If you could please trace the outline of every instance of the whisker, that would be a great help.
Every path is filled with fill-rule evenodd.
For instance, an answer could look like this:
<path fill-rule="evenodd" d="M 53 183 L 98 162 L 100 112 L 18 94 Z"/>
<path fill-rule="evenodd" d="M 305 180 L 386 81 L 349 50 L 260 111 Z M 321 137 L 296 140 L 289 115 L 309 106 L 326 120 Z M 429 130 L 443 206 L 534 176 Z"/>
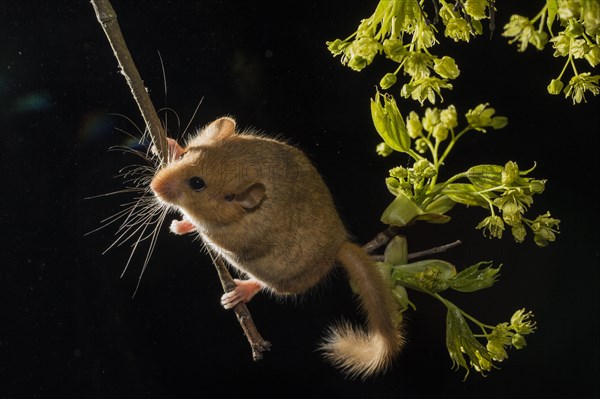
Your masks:
<path fill-rule="evenodd" d="M 136 293 L 137 293 L 140 286 L 143 275 L 148 265 L 155 248 L 157 241 L 160 229 L 163 223 L 169 208 L 163 208 L 157 220 L 155 225 L 154 230 L 151 235 L 152 238 L 149 247 L 142 269 L 138 278 L 138 281 L 132 297 L 135 297 Z"/>

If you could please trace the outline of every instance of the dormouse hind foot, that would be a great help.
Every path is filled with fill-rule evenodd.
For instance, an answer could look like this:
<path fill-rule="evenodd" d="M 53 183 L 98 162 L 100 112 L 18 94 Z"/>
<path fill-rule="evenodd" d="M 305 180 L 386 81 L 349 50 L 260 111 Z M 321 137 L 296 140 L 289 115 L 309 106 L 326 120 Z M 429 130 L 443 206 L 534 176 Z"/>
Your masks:
<path fill-rule="evenodd" d="M 181 220 L 173 220 L 170 226 L 170 231 L 175 234 L 180 235 L 186 234 L 189 233 L 194 232 L 196 231 L 196 227 L 189 221 L 185 219 Z"/>
<path fill-rule="evenodd" d="M 230 309 L 234 307 L 241 302 L 245 303 L 250 301 L 256 293 L 262 289 L 262 285 L 256 280 L 252 279 L 245 280 L 233 279 L 236 284 L 236 288 L 224 294 L 221 298 L 221 305 L 226 309 Z"/>

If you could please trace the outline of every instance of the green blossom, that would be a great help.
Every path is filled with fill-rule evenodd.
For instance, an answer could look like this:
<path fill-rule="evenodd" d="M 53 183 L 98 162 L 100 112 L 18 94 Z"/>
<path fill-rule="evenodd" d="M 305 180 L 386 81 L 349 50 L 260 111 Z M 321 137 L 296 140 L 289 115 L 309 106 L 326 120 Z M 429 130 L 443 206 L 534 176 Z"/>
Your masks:
<path fill-rule="evenodd" d="M 491 127 L 495 129 L 499 129 L 505 127 L 508 122 L 507 117 L 498 116 L 494 116 L 496 110 L 492 108 L 488 108 L 488 103 L 479 105 L 474 109 L 468 111 L 466 115 L 467 120 L 472 128 L 484 132 L 486 131 L 485 127 Z"/>
<path fill-rule="evenodd" d="M 535 29 L 532 22 L 526 17 L 518 15 L 512 15 L 508 23 L 504 27 L 504 31 L 502 35 L 505 37 L 510 37 L 514 38 L 508 42 L 512 44 L 517 41 L 520 43 L 518 51 L 521 52 L 525 51 L 535 31 Z"/>
<path fill-rule="evenodd" d="M 506 185 L 510 185 L 514 182 L 519 178 L 519 169 L 517 163 L 512 161 L 508 161 L 505 165 L 502 171 L 502 184 Z"/>
<path fill-rule="evenodd" d="M 432 29 L 432 25 L 425 23 L 418 23 L 415 30 L 413 34 L 418 48 L 419 49 L 429 48 L 438 42 L 436 41 L 435 35 Z"/>
<path fill-rule="evenodd" d="M 570 52 L 571 38 L 567 37 L 562 31 L 558 35 L 550 39 L 550 43 L 551 41 L 555 51 L 553 55 L 555 57 L 568 56 Z"/>
<path fill-rule="evenodd" d="M 513 334 L 510 330 L 509 323 L 504 322 L 497 325 L 487 337 L 488 341 L 486 347 L 496 361 L 502 361 L 508 357 L 508 353 L 506 352 L 505 347 L 511 345 L 512 338 Z"/>
<path fill-rule="evenodd" d="M 383 41 L 383 50 L 386 55 L 386 57 L 396 62 L 400 63 L 406 55 L 407 51 L 401 39 L 387 39 Z"/>
<path fill-rule="evenodd" d="M 600 46 L 598 45 L 592 45 L 584 56 L 584 57 L 589 63 L 592 67 L 596 67 L 600 62 Z"/>
<path fill-rule="evenodd" d="M 434 129 L 432 134 L 435 139 L 439 142 L 446 140 L 448 136 L 448 128 L 442 124 L 438 124 Z"/>
<path fill-rule="evenodd" d="M 600 35 L 600 2 L 593 0 L 583 0 L 584 9 L 581 16 L 583 20 L 583 24 L 585 28 L 585 32 L 592 37 Z"/>
<path fill-rule="evenodd" d="M 483 229 L 484 236 L 488 237 L 488 233 L 490 238 L 501 238 L 504 230 L 505 229 L 503 220 L 498 216 L 495 215 L 487 217 L 475 227 L 478 229 Z"/>
<path fill-rule="evenodd" d="M 425 78 L 430 75 L 430 69 L 433 65 L 432 57 L 424 53 L 412 51 L 407 54 L 406 59 L 404 65 L 404 72 L 412 77 L 416 79 Z"/>
<path fill-rule="evenodd" d="M 441 122 L 440 117 L 440 113 L 439 109 L 435 108 L 428 108 L 425 110 L 425 114 L 422 120 L 422 125 L 424 129 L 428 132 L 432 133 L 437 125 Z"/>
<path fill-rule="evenodd" d="M 434 167 L 428 160 L 424 159 L 419 159 L 421 160 L 416 161 L 413 166 L 413 170 L 417 178 L 421 179 L 424 178 L 430 178 L 436 175 L 436 171 Z"/>
<path fill-rule="evenodd" d="M 440 59 L 436 58 L 434 61 L 434 70 L 437 74 L 443 78 L 454 79 L 458 77 L 460 73 L 460 71 L 457 66 L 454 59 L 447 56 L 445 56 Z"/>
<path fill-rule="evenodd" d="M 558 232 L 558 227 L 560 220 L 551 217 L 549 211 L 546 214 L 538 216 L 531 224 L 531 228 L 534 233 L 534 240 L 537 245 L 541 247 L 545 247 L 551 242 L 555 241 L 556 235 Z"/>
<path fill-rule="evenodd" d="M 535 46 L 537 50 L 543 50 L 545 46 L 548 42 L 548 36 L 546 32 L 534 31 L 529 39 L 529 43 Z"/>
<path fill-rule="evenodd" d="M 445 79 L 440 79 L 436 77 L 428 77 L 426 78 L 418 79 L 412 83 L 406 84 L 403 87 L 401 91 L 401 96 L 405 98 L 411 97 L 412 99 L 417 100 L 423 105 L 424 101 L 428 100 L 431 104 L 435 104 L 436 100 L 436 93 L 443 102 L 441 94 L 441 89 L 452 89 L 452 84 L 447 82 Z"/>
<path fill-rule="evenodd" d="M 570 51 L 574 58 L 579 59 L 584 58 L 588 51 L 589 51 L 590 47 L 586 42 L 584 39 L 574 39 L 576 40 L 571 40 Z"/>
<path fill-rule="evenodd" d="M 464 4 L 465 10 L 467 14 L 476 20 L 480 20 L 487 17 L 486 9 L 489 5 L 489 0 L 467 0 Z"/>
<path fill-rule="evenodd" d="M 406 124 L 409 137 L 415 139 L 419 137 L 422 133 L 423 127 L 421 123 L 418 115 L 415 111 L 411 111 L 408 116 Z"/>
<path fill-rule="evenodd" d="M 557 12 L 561 20 L 566 20 L 572 18 L 580 13 L 580 0 L 558 0 L 558 8 Z"/>
<path fill-rule="evenodd" d="M 536 328 L 536 323 L 532 320 L 533 314 L 531 311 L 527 312 L 523 308 L 515 312 L 512 316 L 510 320 L 510 324 L 512 329 L 518 334 L 527 335 L 533 332 Z"/>
<path fill-rule="evenodd" d="M 525 227 L 522 223 L 518 223 L 518 224 L 513 225 L 511 229 L 511 232 L 516 242 L 519 243 L 523 242 L 526 236 L 527 232 L 526 228 Z"/>
<path fill-rule="evenodd" d="M 470 39 L 471 29 L 469 23 L 463 18 L 452 18 L 446 23 L 445 36 L 450 38 L 457 42 L 462 41 L 468 42 Z"/>
<path fill-rule="evenodd" d="M 573 101 L 573 104 L 579 103 L 583 100 L 586 103 L 585 92 L 588 91 L 594 95 L 596 95 L 600 92 L 600 88 L 598 86 L 598 82 L 600 79 L 600 75 L 590 76 L 590 72 L 585 72 L 578 75 L 573 76 L 570 80 L 564 91 L 566 97 L 572 97 Z"/>
<path fill-rule="evenodd" d="M 342 63 L 349 66 L 352 69 L 359 72 L 372 62 L 374 58 L 383 48 L 381 44 L 372 37 L 365 36 L 355 40 L 348 46 L 344 50 L 342 59 Z"/>

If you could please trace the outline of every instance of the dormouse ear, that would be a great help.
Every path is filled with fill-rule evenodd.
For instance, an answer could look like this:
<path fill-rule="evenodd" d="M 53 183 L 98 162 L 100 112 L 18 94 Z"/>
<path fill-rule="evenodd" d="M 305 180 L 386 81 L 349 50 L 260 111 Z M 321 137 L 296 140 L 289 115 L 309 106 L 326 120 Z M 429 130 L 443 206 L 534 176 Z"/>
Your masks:
<path fill-rule="evenodd" d="M 203 140 L 210 141 L 219 141 L 231 136 L 235 133 L 236 123 L 234 119 L 227 117 L 223 117 L 214 121 L 207 126 L 204 130 L 202 135 Z"/>
<path fill-rule="evenodd" d="M 168 148 L 168 159 L 171 160 L 178 159 L 185 151 L 185 149 L 178 144 L 177 141 L 171 138 L 167 138 Z"/>
<path fill-rule="evenodd" d="M 266 189 L 264 185 L 260 183 L 254 183 L 246 188 L 242 191 L 234 195 L 233 200 L 238 203 L 244 208 L 248 210 L 252 209 L 260 205 L 264 198 Z"/>

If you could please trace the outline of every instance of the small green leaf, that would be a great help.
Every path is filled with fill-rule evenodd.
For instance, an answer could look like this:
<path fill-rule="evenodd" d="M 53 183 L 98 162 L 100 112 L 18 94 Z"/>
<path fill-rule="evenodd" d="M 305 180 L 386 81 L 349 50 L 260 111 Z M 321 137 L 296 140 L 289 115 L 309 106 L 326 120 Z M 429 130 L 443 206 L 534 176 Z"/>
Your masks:
<path fill-rule="evenodd" d="M 403 311 L 407 309 L 410 304 L 414 310 L 415 306 L 409 301 L 408 294 L 404 286 L 396 285 L 392 290 L 392 295 L 394 298 L 401 311 Z"/>
<path fill-rule="evenodd" d="M 465 269 L 447 281 L 449 286 L 449 287 L 455 290 L 463 292 L 471 292 L 490 287 L 494 284 L 498 276 L 498 272 L 500 271 L 500 267 L 496 268 L 492 268 L 492 262 L 480 262 Z"/>
<path fill-rule="evenodd" d="M 384 211 L 381 217 L 381 221 L 386 224 L 402 227 L 407 225 L 415 219 L 419 215 L 423 214 L 423 211 L 409 198 L 403 192 L 399 192 L 397 196 L 394 200 Z"/>
<path fill-rule="evenodd" d="M 384 254 L 384 258 L 385 262 L 394 266 L 407 264 L 408 260 L 408 255 L 407 242 L 405 236 L 394 236 L 386 247 Z"/>
<path fill-rule="evenodd" d="M 453 367 L 457 369 L 462 366 L 466 371 L 465 379 L 468 375 L 469 371 L 469 367 L 464 355 L 467 355 L 471 364 L 480 372 L 489 371 L 493 365 L 493 361 L 491 353 L 477 340 L 470 329 L 459 308 L 447 301 L 444 301 L 448 309 L 446 321 L 446 344 L 450 357 L 453 362 Z"/>
<path fill-rule="evenodd" d="M 556 18 L 557 13 L 558 9 L 558 0 L 546 0 L 546 3 L 548 7 L 547 11 L 548 13 L 546 23 L 547 23 L 547 27 L 549 32 L 552 32 L 552 25 Z"/>
<path fill-rule="evenodd" d="M 411 141 L 403 118 L 393 97 L 387 94 L 383 95 L 377 92 L 374 99 L 371 99 L 371 113 L 374 125 L 378 133 L 383 139 L 386 144 L 393 149 L 400 152 L 406 152 L 410 150 Z"/>
<path fill-rule="evenodd" d="M 444 192 L 449 198 L 458 203 L 469 206 L 477 206 L 486 207 L 489 205 L 483 196 L 479 193 L 479 189 L 473 185 L 460 183 L 456 183 L 447 185 Z M 485 194 L 489 196 L 495 195 L 492 193 Z"/>
<path fill-rule="evenodd" d="M 441 224 L 449 222 L 451 219 L 451 217 L 446 215 L 435 213 L 428 212 L 420 215 L 414 218 L 413 221 L 424 221 L 430 223 L 437 224 Z"/>
<path fill-rule="evenodd" d="M 444 194 L 439 196 L 425 208 L 424 212 L 429 213 L 438 214 L 442 215 L 446 213 L 452 209 L 456 204 L 456 202 L 452 200 L 449 196 Z"/>
<path fill-rule="evenodd" d="M 502 173 L 504 169 L 501 165 L 489 165 L 485 164 L 483 165 L 478 165 L 470 168 L 466 173 L 469 180 L 476 186 L 481 189 L 486 189 L 496 187 L 502 185 Z"/>

